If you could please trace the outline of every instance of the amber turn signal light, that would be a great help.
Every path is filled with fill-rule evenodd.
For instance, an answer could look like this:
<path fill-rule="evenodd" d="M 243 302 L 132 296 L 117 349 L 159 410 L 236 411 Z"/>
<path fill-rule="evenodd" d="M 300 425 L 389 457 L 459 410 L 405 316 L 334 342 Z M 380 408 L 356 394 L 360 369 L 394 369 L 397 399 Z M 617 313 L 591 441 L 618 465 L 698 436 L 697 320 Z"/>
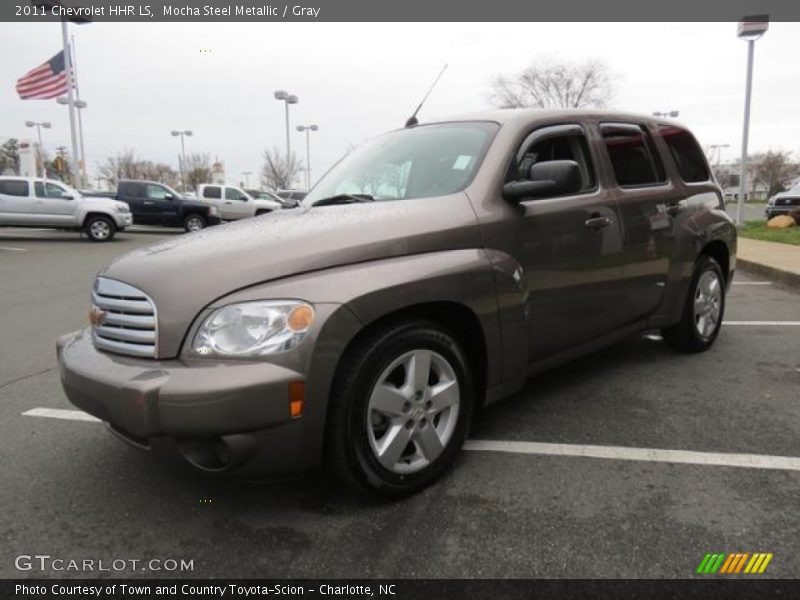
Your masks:
<path fill-rule="evenodd" d="M 307 330 L 313 322 L 314 318 L 314 311 L 312 307 L 307 304 L 300 304 L 291 310 L 287 319 L 287 324 L 289 329 L 295 332 L 301 332 Z"/>
<path fill-rule="evenodd" d="M 304 408 L 305 390 L 305 382 L 300 381 L 289 382 L 289 405 L 291 418 L 299 418 L 302 416 Z"/>

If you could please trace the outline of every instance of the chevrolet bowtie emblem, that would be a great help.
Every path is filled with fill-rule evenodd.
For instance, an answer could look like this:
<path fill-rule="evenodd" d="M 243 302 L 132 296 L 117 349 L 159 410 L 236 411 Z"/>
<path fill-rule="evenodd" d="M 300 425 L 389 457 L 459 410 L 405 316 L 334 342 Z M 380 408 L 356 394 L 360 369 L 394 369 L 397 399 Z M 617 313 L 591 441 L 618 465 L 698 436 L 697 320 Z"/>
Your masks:
<path fill-rule="evenodd" d="M 90 310 L 88 314 L 89 320 L 92 326 L 96 327 L 102 325 L 106 315 L 106 312 L 95 306 L 93 306 Z"/>

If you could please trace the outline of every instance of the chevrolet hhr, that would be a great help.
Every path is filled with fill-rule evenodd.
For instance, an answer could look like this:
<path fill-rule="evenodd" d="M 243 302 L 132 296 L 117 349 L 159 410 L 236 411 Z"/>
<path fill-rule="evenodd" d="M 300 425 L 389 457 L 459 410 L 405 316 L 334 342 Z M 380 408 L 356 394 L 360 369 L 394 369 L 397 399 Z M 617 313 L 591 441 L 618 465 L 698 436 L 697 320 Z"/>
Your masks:
<path fill-rule="evenodd" d="M 404 495 L 420 489 L 442 475 L 458 454 L 477 409 L 520 390 L 529 376 L 644 330 L 661 330 L 665 342 L 681 352 L 701 352 L 713 345 L 722 324 L 726 292 L 735 271 L 736 232 L 705 158 L 692 133 L 675 123 L 620 112 L 511 110 L 408 127 L 382 135 L 348 154 L 317 183 L 300 207 L 156 243 L 119 257 L 95 278 L 87 329 L 60 337 L 57 347 L 62 383 L 71 403 L 104 421 L 118 437 L 142 449 L 171 454 L 206 472 L 265 473 L 305 469 L 321 464 L 358 488 L 386 495 Z"/>

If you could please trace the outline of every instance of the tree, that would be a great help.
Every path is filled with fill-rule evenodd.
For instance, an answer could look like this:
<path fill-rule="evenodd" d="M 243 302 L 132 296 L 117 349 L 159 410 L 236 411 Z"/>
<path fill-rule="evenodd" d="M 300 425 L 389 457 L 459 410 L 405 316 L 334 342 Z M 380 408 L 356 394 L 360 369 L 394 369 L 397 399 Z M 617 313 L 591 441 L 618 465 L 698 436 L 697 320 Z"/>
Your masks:
<path fill-rule="evenodd" d="M 597 59 L 592 59 L 581 62 L 561 61 L 545 57 L 536 60 L 528 67 L 512 77 L 498 76 L 492 82 L 491 103 L 500 108 L 518 108 L 522 107 L 545 108 L 601 108 L 607 106 L 613 96 L 615 78 L 605 63 Z"/>
<path fill-rule="evenodd" d="M 207 154 L 193 153 L 186 157 L 184 168 L 187 187 L 194 189 L 201 184 L 212 182 L 212 172 L 210 156 Z"/>
<path fill-rule="evenodd" d="M 268 189 L 286 189 L 291 188 L 301 168 L 300 160 L 293 154 L 286 155 L 277 148 L 264 151 L 264 164 L 262 168 L 261 176 L 262 184 Z"/>
<path fill-rule="evenodd" d="M 102 179 L 106 181 L 113 187 L 122 179 L 144 179 L 156 181 L 172 186 L 176 185 L 179 178 L 175 170 L 168 165 L 138 158 L 132 149 L 124 149 L 114 157 L 109 157 L 102 163 L 98 165 L 98 171 Z"/>
<path fill-rule="evenodd" d="M 0 175 L 10 174 L 13 175 L 18 175 L 19 173 L 20 162 L 18 150 L 18 140 L 14 138 L 10 138 L 0 146 Z"/>
<path fill-rule="evenodd" d="M 761 185 L 766 188 L 768 197 L 784 190 L 787 183 L 800 174 L 800 168 L 797 163 L 793 162 L 793 153 L 788 151 L 770 151 L 754 155 L 750 160 L 748 171 L 754 185 Z"/>

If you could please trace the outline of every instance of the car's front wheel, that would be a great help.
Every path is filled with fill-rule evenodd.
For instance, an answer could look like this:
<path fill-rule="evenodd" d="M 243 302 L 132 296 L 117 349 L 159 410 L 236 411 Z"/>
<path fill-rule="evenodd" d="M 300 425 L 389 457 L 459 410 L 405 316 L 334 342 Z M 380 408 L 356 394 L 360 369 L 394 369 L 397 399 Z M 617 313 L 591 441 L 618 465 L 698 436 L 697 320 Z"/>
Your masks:
<path fill-rule="evenodd" d="M 192 232 L 201 230 L 206 227 L 206 221 L 204 217 L 200 215 L 193 214 L 186 217 L 184 221 L 184 228 L 186 232 Z"/>
<path fill-rule="evenodd" d="M 112 240 L 116 232 L 116 227 L 112 219 L 108 217 L 95 215 L 88 218 L 85 223 L 84 229 L 89 239 L 94 242 L 104 242 Z"/>
<path fill-rule="evenodd" d="M 674 349 L 685 352 L 701 352 L 711 347 L 716 339 L 722 323 L 725 306 L 725 282 L 723 273 L 718 262 L 710 256 L 703 255 L 697 262 L 690 285 L 680 322 L 662 331 L 664 340 Z"/>
<path fill-rule="evenodd" d="M 340 478 L 356 487 L 384 495 L 399 496 L 416 492 L 431 483 L 443 473 L 454 460 L 466 437 L 474 402 L 474 381 L 466 354 L 453 335 L 428 321 L 408 321 L 378 330 L 362 340 L 345 356 L 336 376 L 330 400 L 326 447 L 328 461 Z"/>

